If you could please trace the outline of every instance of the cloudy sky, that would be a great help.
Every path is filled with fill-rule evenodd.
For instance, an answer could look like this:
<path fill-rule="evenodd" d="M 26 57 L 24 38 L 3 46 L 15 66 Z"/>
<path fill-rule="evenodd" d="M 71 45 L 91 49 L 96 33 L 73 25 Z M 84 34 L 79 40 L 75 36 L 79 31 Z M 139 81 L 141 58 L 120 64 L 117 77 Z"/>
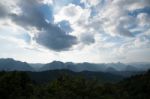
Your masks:
<path fill-rule="evenodd" d="M 110 62 L 150 62 L 150 0 L 0 0 L 0 58 L 13 58 L 18 60 L 25 61 L 33 63 L 38 62 L 45 63 L 50 62 L 54 60 L 64 61 L 65 62 L 69 61 L 76 62 L 93 62 L 97 63 Z"/>

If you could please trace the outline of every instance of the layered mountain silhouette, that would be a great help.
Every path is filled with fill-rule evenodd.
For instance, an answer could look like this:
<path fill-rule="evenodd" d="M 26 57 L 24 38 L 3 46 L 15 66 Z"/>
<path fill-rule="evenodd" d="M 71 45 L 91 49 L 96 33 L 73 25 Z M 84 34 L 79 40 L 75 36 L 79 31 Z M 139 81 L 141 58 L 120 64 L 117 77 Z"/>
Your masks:
<path fill-rule="evenodd" d="M 0 71 L 33 71 L 33 69 L 28 63 L 14 60 L 14 59 L 9 58 L 7 59 L 0 59 Z"/>
<path fill-rule="evenodd" d="M 44 64 L 39 63 L 33 64 L 31 64 L 24 62 L 19 61 L 9 58 L 5 59 L 0 59 L 0 71 L 16 71 L 14 70 L 19 71 L 42 71 L 55 70 L 59 70 L 63 69 L 70 70 L 76 72 L 86 71 L 101 72 L 107 72 L 116 73 L 120 73 L 120 74 L 124 72 L 132 72 L 145 71 L 149 69 L 150 68 L 150 64 L 146 63 L 146 64 L 143 63 L 139 65 L 135 63 L 129 64 L 124 64 L 119 62 L 117 63 L 111 63 L 105 64 L 101 63 L 101 64 L 90 63 L 84 62 L 85 63 L 80 63 L 66 62 L 66 63 L 59 61 L 54 61 L 50 63 Z"/>
<path fill-rule="evenodd" d="M 105 71 L 106 67 L 104 64 L 99 64 L 85 63 L 77 63 L 77 64 L 69 62 L 65 63 L 58 61 L 54 61 L 51 63 L 45 64 L 42 68 L 38 69 L 41 71 L 50 70 L 62 69 L 66 69 L 78 72 L 83 71 Z"/>

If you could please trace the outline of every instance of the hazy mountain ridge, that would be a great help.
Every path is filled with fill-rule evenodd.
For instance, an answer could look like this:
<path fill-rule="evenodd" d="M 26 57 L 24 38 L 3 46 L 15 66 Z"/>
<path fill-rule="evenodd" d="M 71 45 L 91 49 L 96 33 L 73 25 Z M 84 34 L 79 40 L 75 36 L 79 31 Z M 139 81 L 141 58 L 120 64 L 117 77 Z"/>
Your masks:
<path fill-rule="evenodd" d="M 119 63 L 99 63 L 101 64 L 89 63 L 86 62 L 82 63 L 76 63 L 68 62 L 64 63 L 59 61 L 53 61 L 53 62 L 45 64 L 46 65 L 42 65 L 44 66 L 40 68 L 39 71 L 51 70 L 62 69 L 66 69 L 71 70 L 76 72 L 87 71 L 94 71 L 109 72 L 117 72 L 128 71 L 128 72 L 132 71 L 136 72 L 141 71 L 145 71 L 149 69 L 150 69 L 150 64 L 146 64 L 148 63 L 144 64 L 144 63 L 136 66 L 136 64 L 126 64 L 118 62 Z"/>
<path fill-rule="evenodd" d="M 110 73 L 120 72 L 126 71 L 127 72 L 134 72 L 145 71 L 149 69 L 150 69 L 150 64 L 146 63 L 145 65 L 144 63 L 140 64 L 136 63 L 126 64 L 118 62 L 119 63 L 102 63 L 98 64 L 92 63 L 83 62 L 85 63 L 80 63 L 66 62 L 66 63 L 59 61 L 54 61 L 50 63 L 44 64 L 39 63 L 33 64 L 28 63 L 14 60 L 15 59 L 6 58 L 8 59 L 0 59 L 0 70 L 11 71 L 17 70 L 20 71 L 40 71 L 55 70 L 59 70 L 63 69 L 70 70 L 76 72 L 87 71 L 100 72 L 98 71 L 103 72 L 112 72 Z M 120 74 L 122 73 L 118 73 Z"/>
<path fill-rule="evenodd" d="M 14 60 L 15 59 L 8 58 L 6 59 L 0 59 L 0 71 L 33 71 L 34 70 L 28 63 Z"/>

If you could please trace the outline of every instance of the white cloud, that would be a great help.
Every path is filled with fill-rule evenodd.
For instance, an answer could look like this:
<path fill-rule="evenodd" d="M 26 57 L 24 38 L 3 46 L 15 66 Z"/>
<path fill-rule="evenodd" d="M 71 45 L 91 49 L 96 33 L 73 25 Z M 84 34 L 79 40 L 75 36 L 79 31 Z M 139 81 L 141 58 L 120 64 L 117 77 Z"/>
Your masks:
<path fill-rule="evenodd" d="M 132 29 L 129 27 L 138 25 L 138 23 L 135 17 L 133 16 L 129 16 L 129 12 L 133 11 L 134 10 L 129 7 L 133 7 L 134 4 L 138 5 L 138 7 L 135 7 L 136 9 L 143 8 L 147 6 L 150 6 L 149 0 L 144 0 L 143 2 L 143 0 L 138 2 L 135 0 L 114 0 L 111 2 L 107 2 L 106 6 L 100 11 L 99 12 L 96 16 L 96 19 L 94 17 L 93 20 L 97 20 L 99 19 L 99 27 L 100 25 L 102 26 L 98 28 L 103 28 L 105 33 L 107 33 L 111 35 L 116 36 L 120 35 L 129 37 L 133 36 L 133 35 L 130 29 Z M 144 19 L 142 17 L 142 20 L 146 20 L 150 19 L 147 16 L 147 19 L 146 18 Z M 142 23 L 147 23 L 145 22 L 144 22 Z"/>
<path fill-rule="evenodd" d="M 141 1 L 133 0 L 104 0 L 106 5 L 103 5 L 102 0 L 81 0 L 81 2 L 85 4 L 85 8 L 80 6 L 72 3 L 68 4 L 71 1 L 67 1 L 66 0 L 67 4 L 61 4 L 56 7 L 54 3 L 57 0 L 27 0 L 30 1 L 38 1 L 38 3 L 47 4 L 53 6 L 53 9 L 58 11 L 54 11 L 54 22 L 57 23 L 65 20 L 69 22 L 71 28 L 74 30 L 70 33 L 61 32 L 60 34 L 66 34 L 68 39 L 68 34 L 77 37 L 78 43 L 72 47 L 70 51 L 62 52 L 57 53 L 52 51 L 49 51 L 37 44 L 35 40 L 32 40 L 30 44 L 24 44 L 23 40 L 19 40 L 23 38 L 15 38 L 19 35 L 23 35 L 25 32 L 29 33 L 30 37 L 35 39 L 35 35 L 40 34 L 36 37 L 42 38 L 40 43 L 49 44 L 54 40 L 59 41 L 65 41 L 66 38 L 62 39 L 64 36 L 59 37 L 58 33 L 54 33 L 53 29 L 47 29 L 49 25 L 45 25 L 45 21 L 43 21 L 43 16 L 38 13 L 34 13 L 38 10 L 31 6 L 39 6 L 34 3 L 30 5 L 25 1 L 28 6 L 23 2 L 23 6 L 17 5 L 18 0 L 9 1 L 1 0 L 0 3 L 0 12 L 4 14 L 0 16 L 0 21 L 0 25 L 3 26 L 7 25 L 8 29 L 5 33 L 5 42 L 7 37 L 11 37 L 10 41 L 7 41 L 7 43 L 13 41 L 13 43 L 10 47 L 11 49 L 15 45 L 25 45 L 21 46 L 28 49 L 14 48 L 18 50 L 16 51 L 23 50 L 23 53 L 27 54 L 25 51 L 29 51 L 31 53 L 30 57 L 32 57 L 40 61 L 40 59 L 44 61 L 56 60 L 71 61 L 81 62 L 85 61 L 92 62 L 104 62 L 121 61 L 137 60 L 142 58 L 136 58 L 137 55 L 142 55 L 143 58 L 148 56 L 141 53 L 147 53 L 150 46 L 150 34 L 149 29 L 145 29 L 145 26 L 149 26 L 150 18 L 149 14 L 145 13 L 141 13 L 137 15 L 137 17 L 130 15 L 129 16 L 129 12 L 149 6 L 150 6 L 149 0 L 139 0 Z M 21 54 L 21 56 L 16 52 L 13 57 L 24 59 L 28 61 L 33 60 L 32 58 L 28 59 L 27 55 L 23 56 L 25 54 Z M 13 13 L 18 16 L 21 16 L 14 19 L 11 22 L 9 15 Z M 0 35 L 4 37 L 4 30 L 1 26 L 0 31 Z M 42 52 L 34 52 L 35 48 L 36 49 Z M 53 39 L 53 35 L 54 36 L 59 39 Z M 35 57 L 37 53 L 40 58 Z M 10 21 L 10 22 L 6 22 L 5 18 Z M 138 34 L 135 33 L 138 31 L 142 32 Z M 0 54 L 1 55 L 6 57 L 7 55 Z M 48 42 L 42 41 L 46 39 Z M 59 42 L 60 45 L 64 45 L 63 44 Z M 49 48 L 51 48 L 52 46 L 50 44 Z M 25 10 L 29 7 L 28 11 Z M 1 19 L 3 16 L 5 19 L 3 19 Z M 6 34 L 7 31 L 10 34 Z M 43 34 L 47 34 L 44 37 Z M 10 30 L 10 25 L 12 27 Z M 13 29 L 15 31 L 10 31 Z M 19 44 L 16 42 L 20 42 Z M 69 47 L 71 46 L 69 43 Z M 5 52 L 1 50 L 1 52 Z M 23 16 L 20 15 L 27 15 Z"/>
<path fill-rule="evenodd" d="M 55 16 L 54 14 L 55 21 L 56 23 L 62 21 L 62 20 L 66 20 L 70 22 L 72 24 L 73 24 L 82 18 L 86 19 L 88 19 L 86 18 L 90 16 L 85 13 L 89 13 L 91 12 L 87 9 L 84 9 L 79 6 L 72 4 L 68 4 L 70 5 L 64 6 Z M 84 14 L 84 18 L 83 16 Z"/>
<path fill-rule="evenodd" d="M 41 2 L 45 4 L 52 5 L 53 4 L 53 0 L 38 0 Z"/>
<path fill-rule="evenodd" d="M 79 42 L 86 44 L 94 43 L 94 36 L 93 33 L 92 34 L 86 26 L 87 24 L 88 26 L 90 16 L 91 14 L 91 10 L 89 9 L 84 9 L 77 5 L 72 4 L 68 4 L 70 5 L 65 6 L 54 16 L 56 24 L 58 22 L 60 22 L 64 20 L 68 21 L 70 23 L 71 27 L 74 31 L 71 34 L 77 37 Z M 93 38 L 91 38 L 92 36 Z M 86 40 L 88 41 L 85 41 Z"/>
<path fill-rule="evenodd" d="M 145 26 L 150 26 L 150 15 L 149 15 L 146 13 L 142 13 L 138 15 L 137 18 L 138 21 L 140 26 L 144 27 Z"/>
<path fill-rule="evenodd" d="M 101 1 L 102 0 L 81 0 L 81 3 L 83 3 L 88 7 L 94 6 L 98 5 Z"/>
<path fill-rule="evenodd" d="M 60 20 L 64 20 L 67 19 L 70 23 L 74 23 L 70 26 L 75 30 L 71 33 L 76 36 L 77 36 L 79 40 L 82 44 L 77 45 L 74 49 L 79 49 L 84 51 L 86 47 L 89 50 L 85 52 L 87 53 L 91 53 L 94 57 L 95 56 L 99 57 L 98 61 L 102 60 L 104 61 L 108 60 L 112 61 L 114 60 L 118 60 L 125 61 L 130 57 L 130 54 L 126 55 L 123 54 L 126 53 L 136 53 L 135 49 L 136 50 L 141 50 L 143 53 L 142 48 L 146 48 L 149 47 L 149 39 L 139 35 L 139 36 L 136 37 L 134 33 L 137 31 L 146 32 L 143 34 L 148 34 L 142 27 L 138 27 L 141 25 L 147 24 L 149 23 L 149 19 L 148 15 L 140 15 L 139 13 L 138 17 L 133 16 L 128 14 L 134 10 L 143 8 L 150 5 L 148 4 L 148 0 L 138 2 L 135 0 L 113 0 L 112 2 L 110 1 L 106 1 L 106 5 L 103 8 L 96 12 L 94 16 L 91 16 L 91 10 L 90 14 L 83 14 L 83 17 L 74 18 L 72 17 L 68 17 L 71 19 L 66 18 L 66 17 Z M 84 34 L 90 35 L 94 35 L 92 36 L 88 36 L 87 40 L 85 41 L 91 40 L 89 39 L 96 41 L 88 45 L 84 44 L 82 40 L 81 42 L 82 35 L 86 35 Z M 78 11 L 79 13 L 86 9 L 92 10 L 88 8 L 91 6 L 98 8 L 98 6 L 101 6 L 101 4 L 97 5 L 98 4 L 93 5 L 89 3 L 90 1 L 86 0 L 82 0 L 82 2 L 87 3 L 88 1 L 88 5 L 89 6 L 84 9 L 83 8 Z M 113 42 L 108 39 L 106 42 L 105 38 L 107 37 L 110 36 L 110 38 L 116 37 L 120 38 L 119 39 Z M 98 52 L 100 55 L 94 54 L 91 50 L 91 49 Z M 73 8 L 76 8 L 75 4 Z M 89 17 L 84 17 L 84 16 L 88 16 Z M 133 38 L 128 38 L 128 37 L 132 37 Z M 109 48 L 110 49 L 112 50 L 110 52 Z M 93 58 L 93 59 L 97 60 L 94 58 Z M 63 15 L 58 15 L 61 16 Z M 103 51 L 105 50 L 106 52 Z M 136 56 L 135 59 L 136 61 Z"/>

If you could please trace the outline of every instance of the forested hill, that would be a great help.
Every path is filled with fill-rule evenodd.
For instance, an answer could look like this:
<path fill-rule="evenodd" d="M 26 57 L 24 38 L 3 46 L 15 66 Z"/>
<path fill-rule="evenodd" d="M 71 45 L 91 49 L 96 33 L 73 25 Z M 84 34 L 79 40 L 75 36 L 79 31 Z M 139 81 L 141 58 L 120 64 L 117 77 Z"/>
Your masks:
<path fill-rule="evenodd" d="M 92 79 L 96 79 L 102 83 L 109 82 L 117 82 L 123 79 L 125 77 L 118 74 L 115 74 L 103 72 L 93 72 L 89 71 L 75 72 L 68 70 L 62 69 L 64 70 L 54 70 L 39 72 L 27 72 L 27 73 L 31 78 L 33 80 L 38 83 L 45 83 L 56 79 L 62 75 L 68 75 L 74 77 L 83 77 L 83 78 L 91 80 Z"/>
<path fill-rule="evenodd" d="M 120 81 L 121 82 L 113 83 L 103 83 L 103 84 L 97 80 L 86 79 L 82 77 L 61 75 L 61 76 L 56 79 L 44 84 L 38 84 L 33 81 L 27 73 L 23 72 L 0 72 L 0 99 L 150 99 L 150 71 L 146 72 L 146 73 L 130 77 Z"/>

